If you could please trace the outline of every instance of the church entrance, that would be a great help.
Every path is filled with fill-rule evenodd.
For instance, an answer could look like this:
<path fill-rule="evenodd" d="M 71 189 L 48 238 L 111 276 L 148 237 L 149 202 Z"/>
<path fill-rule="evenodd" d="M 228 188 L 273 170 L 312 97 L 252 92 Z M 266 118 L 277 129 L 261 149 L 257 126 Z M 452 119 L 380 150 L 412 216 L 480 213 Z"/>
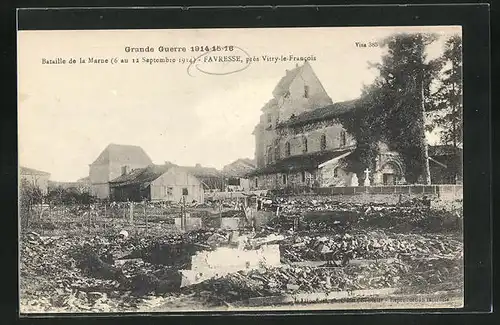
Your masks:
<path fill-rule="evenodd" d="M 402 175 L 401 174 L 400 168 L 392 162 L 387 162 L 380 171 L 382 175 L 382 179 L 383 185 L 396 185 L 397 183 L 400 179 Z"/>
<path fill-rule="evenodd" d="M 383 176 L 383 184 L 386 185 L 395 185 L 395 176 L 394 174 L 384 173 Z"/>

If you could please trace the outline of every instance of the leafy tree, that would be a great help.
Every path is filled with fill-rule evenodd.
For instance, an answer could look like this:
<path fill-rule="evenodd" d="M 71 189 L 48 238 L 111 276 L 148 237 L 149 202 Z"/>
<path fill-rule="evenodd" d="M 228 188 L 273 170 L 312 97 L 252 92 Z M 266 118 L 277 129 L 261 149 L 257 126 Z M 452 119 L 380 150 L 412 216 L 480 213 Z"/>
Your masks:
<path fill-rule="evenodd" d="M 43 199 L 43 194 L 40 188 L 34 184 L 23 178 L 20 182 L 19 195 L 20 215 L 23 225 L 28 226 L 29 224 L 30 217 L 33 211 L 33 207 L 37 204 L 41 204 Z"/>
<path fill-rule="evenodd" d="M 381 45 L 387 49 L 387 54 L 383 56 L 381 63 L 369 65 L 379 71 L 379 75 L 373 84 L 365 89 L 356 109 L 351 113 L 342 118 L 348 132 L 354 135 L 360 147 L 353 154 L 352 162 L 355 158 L 361 159 L 359 166 L 352 166 L 358 174 L 362 167 L 372 167 L 378 151 L 377 141 L 382 140 L 388 144 L 390 149 L 400 153 L 406 167 L 406 179 L 412 183 L 416 182 L 421 175 L 426 183 L 430 183 L 430 176 L 425 128 L 424 112 L 434 107 L 430 103 L 431 85 L 441 68 L 441 60 L 427 61 L 425 52 L 428 45 L 437 40 L 437 35 L 416 33 L 414 34 L 396 34 L 384 39 Z"/>
<path fill-rule="evenodd" d="M 438 83 L 438 89 L 432 96 L 435 111 L 437 116 L 434 120 L 435 124 L 443 129 L 441 133 L 441 141 L 447 144 L 452 144 L 456 149 L 463 141 L 463 129 L 462 82 L 462 38 L 458 35 L 454 35 L 445 41 L 445 46 L 443 54 L 440 59 L 443 67 L 441 73 Z"/>

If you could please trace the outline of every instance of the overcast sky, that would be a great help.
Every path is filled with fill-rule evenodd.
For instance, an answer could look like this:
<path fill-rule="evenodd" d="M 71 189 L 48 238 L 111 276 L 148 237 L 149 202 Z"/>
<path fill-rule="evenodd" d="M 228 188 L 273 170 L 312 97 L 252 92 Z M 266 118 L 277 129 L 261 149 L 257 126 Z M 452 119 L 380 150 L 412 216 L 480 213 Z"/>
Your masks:
<path fill-rule="evenodd" d="M 278 55 L 315 56 L 316 60 L 310 62 L 333 102 L 353 99 L 359 96 L 362 85 L 371 83 L 377 72 L 368 68 L 367 62 L 378 62 L 383 54 L 381 48 L 357 47 L 355 43 L 374 42 L 395 32 L 408 31 L 422 31 L 422 28 L 377 28 L 185 30 L 83 31 L 23 31 L 18 34 L 19 70 L 19 161 L 21 165 L 50 172 L 53 180 L 72 181 L 88 175 L 88 166 L 109 143 L 141 145 L 155 163 L 162 163 L 167 160 L 182 165 L 199 164 L 219 168 L 239 158 L 253 158 L 255 145 L 252 131 L 259 119 L 261 106 L 272 97 L 272 91 L 287 69 L 294 68 L 295 62 L 264 63 L 255 61 L 242 71 L 225 75 L 204 74 L 194 69 L 191 76 L 187 72 L 187 64 L 76 64 L 54 65 L 41 64 L 42 59 L 91 57 L 101 58 L 168 57 L 172 58 L 191 57 L 190 53 L 158 53 L 158 46 L 234 45 L 242 49 L 251 56 Z M 125 53 L 125 46 L 155 48 L 155 53 Z M 431 28 L 444 37 L 461 31 L 456 27 Z M 429 50 L 431 58 L 440 54 L 443 42 L 438 42 Z M 220 65 L 204 66 L 219 71 L 225 70 Z"/>

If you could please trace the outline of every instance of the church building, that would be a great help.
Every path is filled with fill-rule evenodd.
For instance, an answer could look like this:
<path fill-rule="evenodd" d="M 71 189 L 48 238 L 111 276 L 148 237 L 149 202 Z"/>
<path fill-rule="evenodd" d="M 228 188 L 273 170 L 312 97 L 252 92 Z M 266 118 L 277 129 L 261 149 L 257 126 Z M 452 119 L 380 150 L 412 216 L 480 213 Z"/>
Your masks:
<path fill-rule="evenodd" d="M 256 169 L 249 174 L 251 182 L 252 189 L 274 189 L 310 187 L 347 186 L 355 185 L 357 176 L 346 168 L 344 159 L 352 153 L 356 147 L 356 142 L 353 136 L 346 131 L 338 117 L 351 111 L 356 106 L 356 100 L 333 103 L 308 61 L 303 64 L 287 71 L 274 89 L 272 98 L 263 106 L 259 124 L 253 129 L 256 143 L 255 153 Z M 379 155 L 376 160 L 375 170 L 369 171 L 371 185 L 396 184 L 404 181 L 404 166 L 398 153 L 390 151 L 386 145 L 380 143 Z M 363 185 L 364 179 L 359 179 L 359 186 Z"/>

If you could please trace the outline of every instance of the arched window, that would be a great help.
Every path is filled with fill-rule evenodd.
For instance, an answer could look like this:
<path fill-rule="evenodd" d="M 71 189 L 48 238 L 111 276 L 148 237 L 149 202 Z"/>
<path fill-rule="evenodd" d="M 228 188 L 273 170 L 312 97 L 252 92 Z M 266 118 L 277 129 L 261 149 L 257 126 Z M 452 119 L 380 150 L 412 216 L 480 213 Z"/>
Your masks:
<path fill-rule="evenodd" d="M 289 142 L 286 142 L 285 148 L 286 152 L 286 156 L 290 156 L 291 155 L 291 151 L 290 144 Z"/>
<path fill-rule="evenodd" d="M 345 131 L 341 131 L 340 136 L 340 146 L 342 146 L 342 147 L 346 145 L 346 133 Z"/>
<path fill-rule="evenodd" d="M 307 153 L 308 151 L 308 147 L 307 138 L 305 136 L 302 138 L 303 146 L 303 153 Z"/>
<path fill-rule="evenodd" d="M 306 173 L 307 172 L 303 171 L 301 173 L 301 181 L 304 183 L 306 180 Z"/>
<path fill-rule="evenodd" d="M 326 150 L 326 135 L 322 134 L 324 135 L 321 135 L 320 144 L 320 149 L 323 150 L 321 151 Z"/>
<path fill-rule="evenodd" d="M 256 176 L 255 181 L 255 187 L 258 188 L 258 179 Z"/>
<path fill-rule="evenodd" d="M 338 168 L 337 166 L 334 170 L 333 175 L 334 177 L 338 177 Z"/>
<path fill-rule="evenodd" d="M 309 96 L 309 86 L 305 85 L 304 88 L 304 98 L 308 98 Z"/>
<path fill-rule="evenodd" d="M 275 142 L 275 156 L 277 160 L 280 159 L 281 154 L 280 149 L 280 144 L 278 139 L 276 139 Z"/>
<path fill-rule="evenodd" d="M 267 151 L 267 164 L 271 164 L 272 162 L 272 151 L 270 146 Z"/>

